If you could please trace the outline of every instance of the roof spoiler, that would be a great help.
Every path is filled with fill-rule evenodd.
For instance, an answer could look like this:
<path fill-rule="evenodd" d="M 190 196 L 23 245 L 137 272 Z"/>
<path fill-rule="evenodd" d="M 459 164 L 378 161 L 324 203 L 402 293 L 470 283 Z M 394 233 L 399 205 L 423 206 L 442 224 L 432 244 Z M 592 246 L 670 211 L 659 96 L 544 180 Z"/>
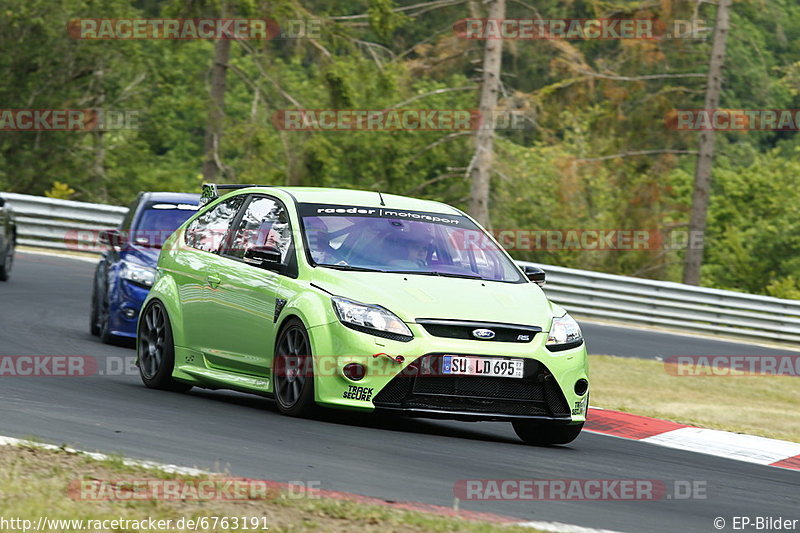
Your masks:
<path fill-rule="evenodd" d="M 253 187 L 257 187 L 260 185 L 252 184 L 224 184 L 204 183 L 202 186 L 201 196 L 199 204 L 203 206 L 214 200 L 220 196 L 220 191 L 238 190 L 239 189 Z"/>

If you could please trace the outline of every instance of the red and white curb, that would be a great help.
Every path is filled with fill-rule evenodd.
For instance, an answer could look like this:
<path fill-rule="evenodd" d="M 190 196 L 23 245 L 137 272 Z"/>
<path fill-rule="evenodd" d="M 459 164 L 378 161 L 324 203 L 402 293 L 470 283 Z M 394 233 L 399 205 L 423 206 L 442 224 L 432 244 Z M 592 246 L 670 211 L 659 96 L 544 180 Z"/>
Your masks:
<path fill-rule="evenodd" d="M 800 470 L 800 443 L 785 441 L 757 436 L 703 428 L 637 415 L 605 409 L 590 407 L 584 430 L 597 433 L 650 443 L 666 447 L 732 459 L 740 461 L 789 469 Z"/>

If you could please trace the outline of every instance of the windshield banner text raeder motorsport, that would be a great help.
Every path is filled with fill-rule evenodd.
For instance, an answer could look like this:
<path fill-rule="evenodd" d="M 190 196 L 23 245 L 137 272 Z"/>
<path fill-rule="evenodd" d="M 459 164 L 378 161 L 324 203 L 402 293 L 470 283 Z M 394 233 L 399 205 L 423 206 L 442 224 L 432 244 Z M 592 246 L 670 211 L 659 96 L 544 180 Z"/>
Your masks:
<path fill-rule="evenodd" d="M 465 216 L 396 209 L 392 208 L 339 205 L 329 204 L 299 203 L 298 208 L 301 217 L 313 217 L 336 216 L 382 218 L 394 218 L 412 221 L 435 223 L 472 229 L 475 225 Z"/>

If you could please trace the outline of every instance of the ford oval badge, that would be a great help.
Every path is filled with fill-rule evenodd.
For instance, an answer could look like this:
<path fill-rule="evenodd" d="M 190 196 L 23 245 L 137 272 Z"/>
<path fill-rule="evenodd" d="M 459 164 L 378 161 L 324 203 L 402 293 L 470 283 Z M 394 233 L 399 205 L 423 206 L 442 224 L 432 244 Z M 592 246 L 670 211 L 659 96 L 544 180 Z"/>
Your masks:
<path fill-rule="evenodd" d="M 476 329 L 472 331 L 472 335 L 476 338 L 483 340 L 489 340 L 495 338 L 495 332 L 491 330 L 482 328 L 480 329 Z"/>

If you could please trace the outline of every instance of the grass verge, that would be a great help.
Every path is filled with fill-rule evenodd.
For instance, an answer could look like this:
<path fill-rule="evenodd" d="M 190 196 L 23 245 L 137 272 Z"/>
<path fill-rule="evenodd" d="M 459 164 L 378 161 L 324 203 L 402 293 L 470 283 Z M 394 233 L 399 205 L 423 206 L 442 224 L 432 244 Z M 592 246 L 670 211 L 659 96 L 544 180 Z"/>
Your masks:
<path fill-rule="evenodd" d="M 82 480 L 109 481 L 153 479 L 180 479 L 196 483 L 200 479 L 126 465 L 118 457 L 99 461 L 82 455 L 42 449 L 35 446 L 0 446 L 0 517 L 6 520 L 15 518 L 32 520 L 35 525 L 40 517 L 69 520 L 90 520 L 199 519 L 203 517 L 236 517 L 259 520 L 257 528 L 251 523 L 244 527 L 199 527 L 197 531 L 261 531 L 265 525 L 272 532 L 399 532 L 530 533 L 538 530 L 465 519 L 339 499 L 301 497 L 282 490 L 269 491 L 266 497 L 253 501 L 193 500 L 166 500 L 87 501 L 69 490 Z M 38 530 L 64 532 L 78 530 L 62 525 Z M 116 531 L 147 531 L 129 526 L 108 529 Z M 0 531 L 22 530 L 16 527 L 0 525 Z M 182 531 L 174 527 L 169 531 Z"/>
<path fill-rule="evenodd" d="M 731 376 L 721 377 L 705 376 L 693 377 L 669 375 L 663 362 L 658 361 L 600 355 L 590 355 L 590 373 L 592 385 L 591 405 L 674 421 L 680 423 L 792 441 L 800 443 L 800 410 L 796 409 L 800 379 L 792 376 Z"/>

